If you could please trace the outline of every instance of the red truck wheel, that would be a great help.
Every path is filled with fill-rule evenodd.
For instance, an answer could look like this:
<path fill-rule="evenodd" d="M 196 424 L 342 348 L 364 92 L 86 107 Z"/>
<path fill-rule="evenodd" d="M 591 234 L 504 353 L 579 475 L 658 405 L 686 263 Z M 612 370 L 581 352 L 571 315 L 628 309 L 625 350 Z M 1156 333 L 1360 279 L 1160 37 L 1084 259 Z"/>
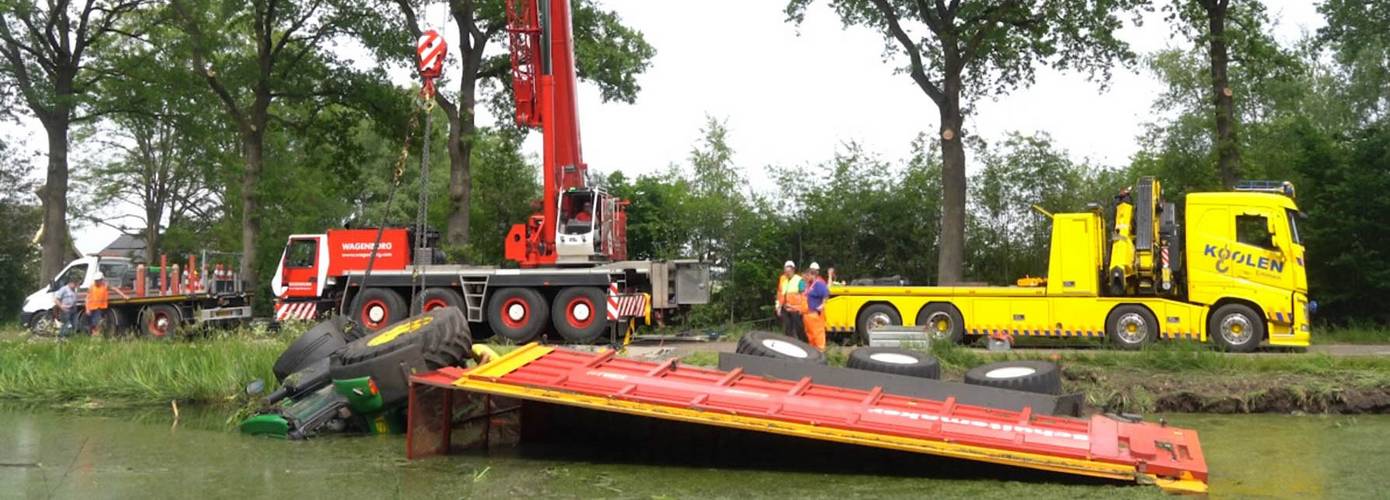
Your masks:
<path fill-rule="evenodd" d="M 455 307 L 466 313 L 463 296 L 453 289 L 441 287 L 433 287 L 422 290 L 413 300 L 411 310 L 415 314 L 419 314 L 445 307 Z"/>
<path fill-rule="evenodd" d="M 607 317 L 607 297 L 601 288 L 590 287 L 574 287 L 564 289 L 558 293 L 552 306 L 552 319 L 557 332 L 568 341 L 575 343 L 590 343 L 602 336 L 609 324 Z"/>
<path fill-rule="evenodd" d="M 516 343 L 524 343 L 532 341 L 538 337 L 549 320 L 549 308 L 544 297 L 537 291 L 527 288 L 503 288 L 493 293 L 488 306 L 488 323 L 495 334 Z"/>
<path fill-rule="evenodd" d="M 181 315 L 175 307 L 161 304 L 148 306 L 141 313 L 140 323 L 142 333 L 147 336 L 158 338 L 166 338 L 171 337 L 181 323 Z"/>
<path fill-rule="evenodd" d="M 354 299 L 352 309 L 352 319 L 369 332 L 374 332 L 399 321 L 405 318 L 407 313 L 405 301 L 394 291 L 382 288 L 369 288 L 364 290 Z"/>

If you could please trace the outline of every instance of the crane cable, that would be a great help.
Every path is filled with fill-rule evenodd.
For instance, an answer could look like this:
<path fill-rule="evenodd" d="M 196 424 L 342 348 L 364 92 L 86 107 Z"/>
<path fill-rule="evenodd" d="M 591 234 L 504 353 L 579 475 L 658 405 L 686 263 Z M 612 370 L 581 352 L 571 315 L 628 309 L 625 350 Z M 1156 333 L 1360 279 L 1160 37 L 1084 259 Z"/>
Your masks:
<path fill-rule="evenodd" d="M 434 30 L 426 30 L 417 43 L 418 70 L 423 80 L 422 86 L 418 96 L 423 104 L 417 101 L 412 110 L 400 153 L 395 164 L 385 206 L 388 213 L 403 178 L 411 141 L 418 126 L 420 114 L 424 112 L 426 128 L 423 143 L 421 169 L 421 190 L 417 218 L 416 249 L 423 246 L 428 200 L 428 178 L 429 140 L 431 132 L 431 115 L 435 104 L 434 95 L 435 91 L 434 80 L 440 76 L 447 49 L 444 38 Z M 380 221 L 368 258 L 368 262 L 358 286 L 364 291 L 376 261 L 385 227 L 384 221 Z M 415 298 L 415 289 L 419 275 L 419 265 L 413 265 L 411 299 Z M 348 294 L 344 293 L 339 299 L 338 311 L 346 311 L 346 299 Z"/>

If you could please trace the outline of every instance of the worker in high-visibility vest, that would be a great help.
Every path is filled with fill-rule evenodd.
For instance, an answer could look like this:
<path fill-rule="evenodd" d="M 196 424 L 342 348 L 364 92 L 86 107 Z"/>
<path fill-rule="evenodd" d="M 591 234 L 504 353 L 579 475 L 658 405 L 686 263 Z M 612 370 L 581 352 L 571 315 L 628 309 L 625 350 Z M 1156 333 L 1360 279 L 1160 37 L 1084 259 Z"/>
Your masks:
<path fill-rule="evenodd" d="M 819 276 L 820 266 L 814 262 L 809 266 L 804 279 L 806 283 L 805 288 L 806 310 L 803 316 L 804 326 L 808 343 L 822 351 L 826 349 L 825 338 L 825 328 L 824 307 L 829 295 L 828 283 Z"/>
<path fill-rule="evenodd" d="M 103 274 L 99 271 L 95 275 L 93 284 L 88 291 L 85 303 L 85 309 L 88 316 L 91 336 L 99 336 L 104 322 L 109 319 L 109 292 L 110 288 L 107 284 Z M 114 290 L 125 299 L 129 299 L 128 295 L 118 288 Z"/>
<path fill-rule="evenodd" d="M 789 259 L 784 265 L 783 272 L 779 277 L 775 301 L 775 312 L 782 323 L 784 335 L 804 341 L 806 340 L 803 325 L 802 312 L 804 308 L 804 282 L 801 276 L 796 273 L 795 263 Z"/>

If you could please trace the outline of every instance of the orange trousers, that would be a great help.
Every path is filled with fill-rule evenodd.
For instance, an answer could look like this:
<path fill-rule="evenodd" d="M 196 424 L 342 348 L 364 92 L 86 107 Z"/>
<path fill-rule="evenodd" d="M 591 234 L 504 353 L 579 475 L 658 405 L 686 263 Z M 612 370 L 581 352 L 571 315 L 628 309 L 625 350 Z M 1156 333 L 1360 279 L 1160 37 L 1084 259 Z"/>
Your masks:
<path fill-rule="evenodd" d="M 809 344 L 824 352 L 826 347 L 825 340 L 825 320 L 822 313 L 816 312 L 808 312 L 802 315 L 805 333 Z"/>

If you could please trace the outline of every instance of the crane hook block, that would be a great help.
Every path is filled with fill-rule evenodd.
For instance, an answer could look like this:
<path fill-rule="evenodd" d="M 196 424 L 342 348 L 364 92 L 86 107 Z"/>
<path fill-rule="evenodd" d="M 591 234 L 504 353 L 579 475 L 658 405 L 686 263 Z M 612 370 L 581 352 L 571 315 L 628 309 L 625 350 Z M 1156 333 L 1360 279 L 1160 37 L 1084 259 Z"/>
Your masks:
<path fill-rule="evenodd" d="M 447 45 L 445 40 L 439 32 L 431 29 L 424 32 L 419 39 L 417 45 L 417 52 L 419 64 L 418 69 L 421 76 L 428 81 L 441 76 L 442 68 L 447 52 Z"/>

